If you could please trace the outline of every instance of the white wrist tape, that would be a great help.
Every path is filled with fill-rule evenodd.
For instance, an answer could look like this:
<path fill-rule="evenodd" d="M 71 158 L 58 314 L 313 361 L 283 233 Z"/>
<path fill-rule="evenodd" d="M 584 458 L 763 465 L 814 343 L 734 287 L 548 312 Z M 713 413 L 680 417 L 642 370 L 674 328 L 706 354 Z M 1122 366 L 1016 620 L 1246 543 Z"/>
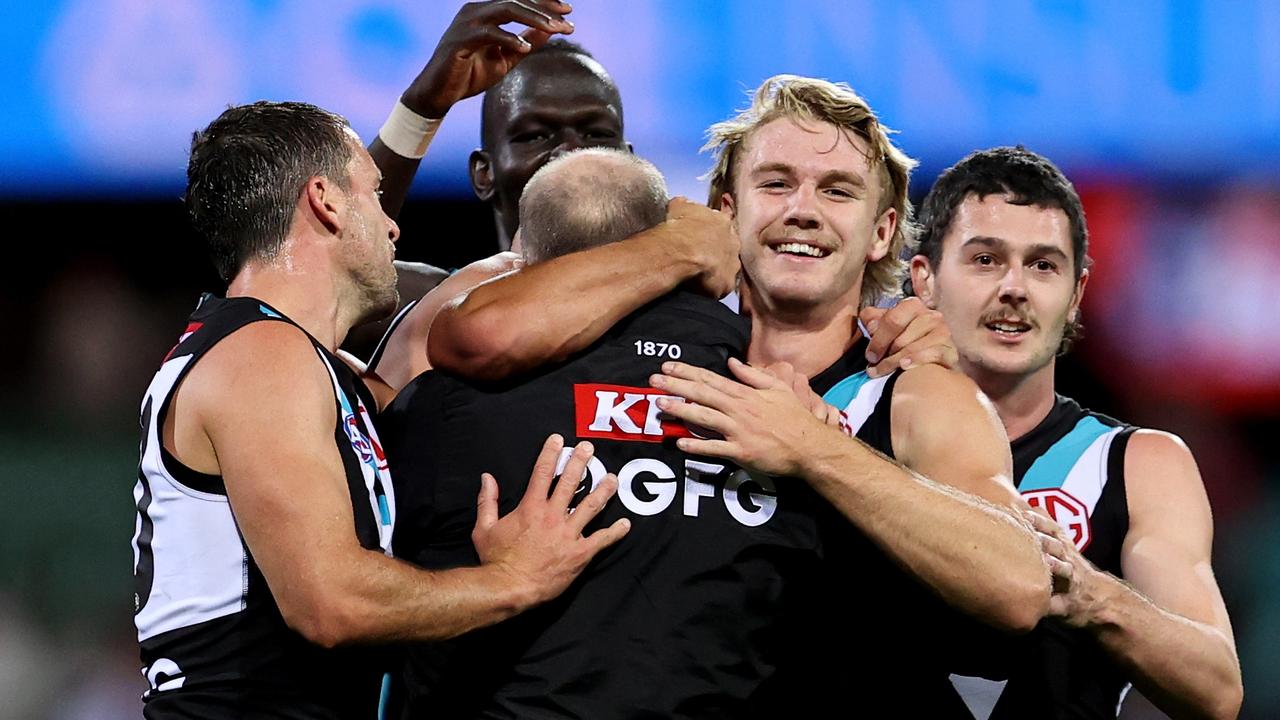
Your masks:
<path fill-rule="evenodd" d="M 391 113 L 378 134 L 384 145 L 400 156 L 413 159 L 423 158 L 441 123 L 441 119 L 427 119 L 408 108 L 398 100 Z"/>

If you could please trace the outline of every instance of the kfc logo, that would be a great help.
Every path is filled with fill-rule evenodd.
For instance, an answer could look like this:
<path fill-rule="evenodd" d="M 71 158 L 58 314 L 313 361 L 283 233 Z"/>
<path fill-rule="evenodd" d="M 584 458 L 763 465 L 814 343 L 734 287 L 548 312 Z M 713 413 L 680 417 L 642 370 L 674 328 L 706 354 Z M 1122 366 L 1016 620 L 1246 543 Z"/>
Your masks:
<path fill-rule="evenodd" d="M 1032 508 L 1043 510 L 1061 526 L 1069 534 L 1078 550 L 1083 551 L 1091 542 L 1091 526 L 1087 506 L 1061 488 L 1046 489 L 1023 492 L 1022 496 Z"/>
<path fill-rule="evenodd" d="M 670 397 L 650 388 L 639 388 L 601 384 L 575 384 L 574 391 L 576 435 L 581 438 L 600 438 L 658 443 L 667 438 L 691 437 L 689 430 L 679 421 L 662 417 L 656 400 L 661 397 Z"/>

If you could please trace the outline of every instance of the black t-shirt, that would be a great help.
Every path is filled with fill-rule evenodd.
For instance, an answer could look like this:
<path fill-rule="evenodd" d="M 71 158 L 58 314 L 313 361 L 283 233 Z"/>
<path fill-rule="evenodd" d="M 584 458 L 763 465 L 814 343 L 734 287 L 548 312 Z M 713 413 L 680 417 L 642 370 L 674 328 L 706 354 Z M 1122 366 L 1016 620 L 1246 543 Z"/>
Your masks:
<path fill-rule="evenodd" d="M 562 597 L 506 622 L 448 642 L 414 648 L 406 673 L 409 716 L 476 717 L 702 718 L 747 716 L 762 681 L 773 674 L 782 642 L 780 617 L 806 610 L 797 588 L 809 588 L 819 554 L 814 495 L 800 482 L 758 477 L 714 459 L 691 457 L 675 448 L 673 438 L 688 430 L 658 415 L 648 379 L 667 360 L 676 359 L 725 374 L 727 357 L 744 355 L 748 337 L 745 322 L 714 301 L 677 291 L 627 317 L 582 355 L 516 383 L 482 389 L 435 371 L 416 378 L 385 413 L 380 424 L 395 473 L 400 514 L 395 542 L 397 554 L 434 569 L 477 563 L 470 541 L 480 474 L 486 470 L 499 478 L 501 512 L 509 512 L 521 500 L 534 459 L 549 432 L 563 433 L 568 445 L 585 438 L 597 447 L 591 476 L 617 473 L 621 490 L 589 530 L 628 516 L 633 524 L 628 537 L 596 559 Z"/>

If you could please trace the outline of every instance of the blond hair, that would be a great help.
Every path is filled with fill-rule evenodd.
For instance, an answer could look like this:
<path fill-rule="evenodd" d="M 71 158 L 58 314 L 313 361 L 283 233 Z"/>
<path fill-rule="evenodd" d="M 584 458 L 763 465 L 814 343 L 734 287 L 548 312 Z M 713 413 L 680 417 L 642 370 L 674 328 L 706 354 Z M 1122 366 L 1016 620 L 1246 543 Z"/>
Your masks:
<path fill-rule="evenodd" d="M 909 174 L 917 163 L 891 142 L 889 135 L 895 131 L 883 125 L 870 107 L 848 84 L 786 74 L 769 77 L 753 94 L 751 105 L 732 118 L 711 126 L 707 132 L 708 140 L 701 150 L 713 152 L 715 164 L 706 177 L 710 183 L 708 205 L 718 207 L 724 194 L 732 194 L 737 157 L 750 134 L 773 120 L 787 118 L 827 123 L 860 136 L 868 144 L 867 164 L 879 170 L 881 195 L 877 215 L 891 207 L 896 210 L 897 222 L 888 251 L 883 258 L 867 265 L 861 290 L 861 304 L 871 305 L 881 298 L 899 295 L 907 266 L 902 251 L 914 244 L 915 230 L 912 207 L 908 197 Z"/>

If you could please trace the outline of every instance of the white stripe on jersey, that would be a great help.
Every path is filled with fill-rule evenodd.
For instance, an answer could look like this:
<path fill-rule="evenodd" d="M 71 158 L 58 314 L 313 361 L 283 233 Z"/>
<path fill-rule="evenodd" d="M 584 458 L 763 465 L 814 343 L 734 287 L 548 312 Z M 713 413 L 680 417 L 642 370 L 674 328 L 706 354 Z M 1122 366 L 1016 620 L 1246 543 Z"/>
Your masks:
<path fill-rule="evenodd" d="M 892 374 L 877 379 L 864 381 L 858 386 L 855 394 L 851 400 L 842 407 L 836 408 L 844 411 L 851 434 L 856 435 L 874 411 L 882 396 L 886 385 Z M 865 372 L 857 374 L 865 376 Z"/>
<path fill-rule="evenodd" d="M 192 358 L 188 355 L 166 361 L 153 380 L 144 397 L 143 409 L 150 400 L 151 409 L 140 468 L 150 487 L 152 498 L 146 512 L 153 525 L 150 547 L 153 565 L 153 577 L 148 599 L 134 618 L 140 642 L 159 634 L 239 612 L 246 606 L 248 558 L 225 495 L 200 492 L 181 484 L 164 465 L 161 453 L 162 438 L 160 412 L 172 393 L 176 381 Z M 132 543 L 136 570 L 140 556 L 139 539 L 143 521 L 139 514 Z M 141 480 L 134 487 L 135 503 L 141 501 L 143 490 Z"/>

